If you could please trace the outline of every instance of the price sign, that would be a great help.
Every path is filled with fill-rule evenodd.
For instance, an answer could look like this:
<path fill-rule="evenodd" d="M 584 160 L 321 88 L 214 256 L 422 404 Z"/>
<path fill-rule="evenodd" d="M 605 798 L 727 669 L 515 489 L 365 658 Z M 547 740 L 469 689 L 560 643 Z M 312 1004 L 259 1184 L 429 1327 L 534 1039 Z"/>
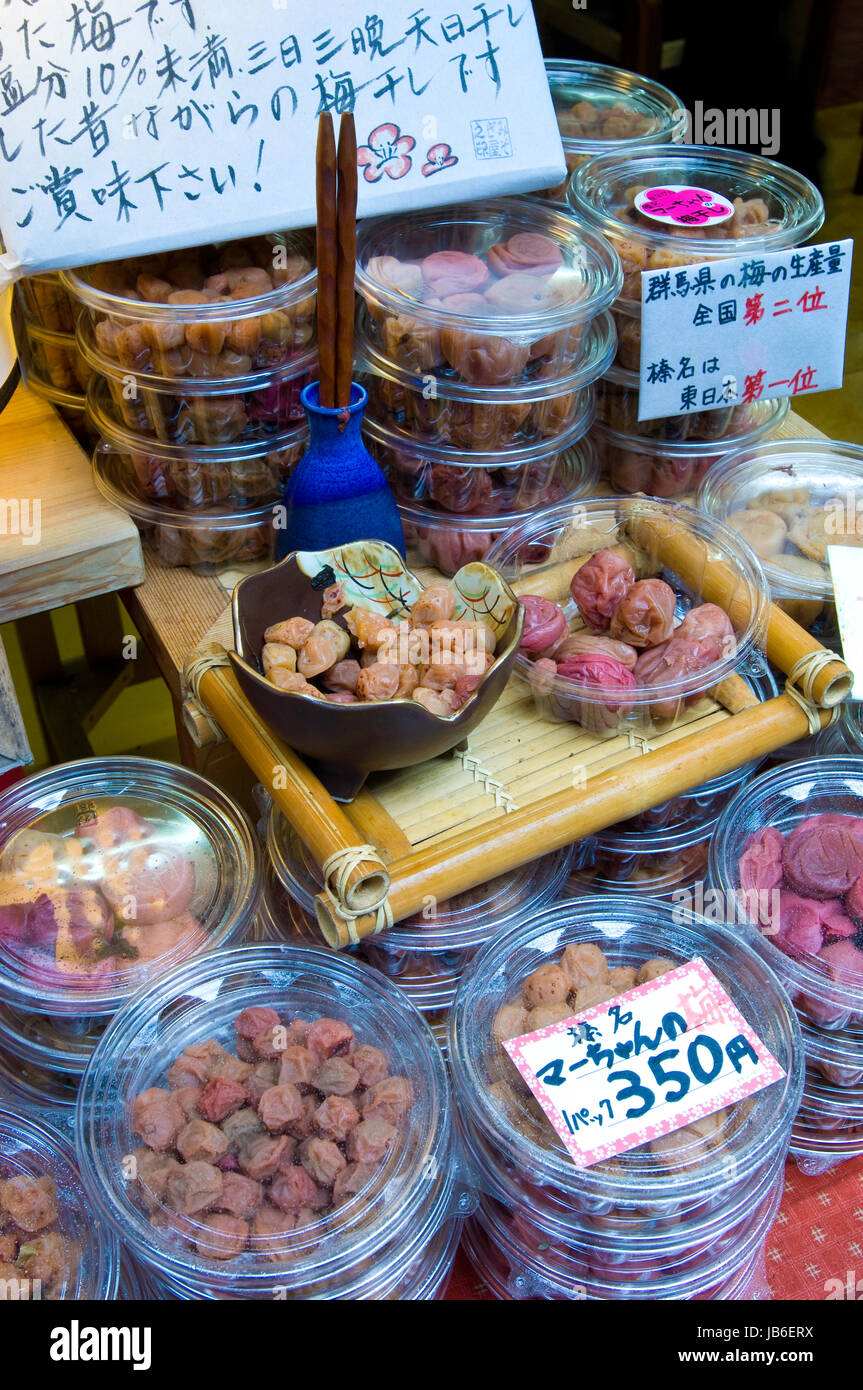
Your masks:
<path fill-rule="evenodd" d="M 642 328 L 638 420 L 690 414 L 735 405 L 749 405 L 772 398 L 805 395 L 842 386 L 853 242 L 849 240 L 756 256 L 747 255 L 671 269 L 642 272 Z M 658 190 L 668 194 L 666 221 L 676 216 L 671 190 Z M 654 217 L 664 216 L 660 199 Z"/>
<path fill-rule="evenodd" d="M 855 679 L 851 697 L 856 701 L 863 701 L 863 548 L 837 545 L 830 545 L 827 551 L 836 601 L 837 617 L 845 662 L 854 673 Z M 849 520 L 852 535 L 860 526 L 860 537 L 863 542 L 863 515 L 857 515 L 858 500 L 852 495 L 840 500 L 851 513 Z"/>
<path fill-rule="evenodd" d="M 586 1167 L 654 1140 L 781 1080 L 785 1072 L 751 1028 L 703 960 L 697 958 L 648 983 L 571 1018 L 503 1044 L 578 1166 Z"/>
<path fill-rule="evenodd" d="M 342 0 L 270 0 L 252 5 L 218 0 L 5 0 L 0 17 L 0 226 L 7 253 L 0 264 L 8 278 L 21 274 L 315 223 L 315 145 L 318 113 L 353 111 L 357 130 L 360 217 L 552 186 L 565 177 L 566 166 L 530 1 L 390 0 L 377 11 Z"/>

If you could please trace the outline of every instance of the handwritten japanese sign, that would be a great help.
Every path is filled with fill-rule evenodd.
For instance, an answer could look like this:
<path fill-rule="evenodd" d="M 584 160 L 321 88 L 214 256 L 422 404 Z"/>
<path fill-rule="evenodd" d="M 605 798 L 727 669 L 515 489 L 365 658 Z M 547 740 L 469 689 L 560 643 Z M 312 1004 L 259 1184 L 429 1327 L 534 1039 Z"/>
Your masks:
<path fill-rule="evenodd" d="M 829 545 L 827 552 L 836 602 L 837 618 L 845 662 L 854 673 L 855 678 L 851 698 L 857 701 L 863 700 L 863 549 L 845 545 Z M 856 512 L 860 504 L 853 495 L 848 495 L 845 500 L 847 506 L 854 509 L 851 530 L 859 525 L 863 531 L 863 518 Z"/>
<path fill-rule="evenodd" d="M 583 1168 L 652 1141 L 762 1089 L 786 1075 L 700 957 L 617 998 L 557 1023 L 503 1044 L 577 1165 Z"/>
<path fill-rule="evenodd" d="M 642 272 L 642 324 L 639 419 L 650 419 L 832 389 L 842 385 L 853 242 L 849 240 L 756 256 L 741 256 L 674 269 Z"/>
<path fill-rule="evenodd" d="M 314 139 L 318 113 L 354 111 L 358 128 L 359 216 L 551 186 L 565 176 L 565 163 L 529 0 L 387 0 L 381 14 L 343 0 L 258 0 L 248 5 L 226 0 L 6 0 L 0 19 L 0 225 L 7 253 L 0 264 L 7 276 L 209 241 L 314 223 Z"/>

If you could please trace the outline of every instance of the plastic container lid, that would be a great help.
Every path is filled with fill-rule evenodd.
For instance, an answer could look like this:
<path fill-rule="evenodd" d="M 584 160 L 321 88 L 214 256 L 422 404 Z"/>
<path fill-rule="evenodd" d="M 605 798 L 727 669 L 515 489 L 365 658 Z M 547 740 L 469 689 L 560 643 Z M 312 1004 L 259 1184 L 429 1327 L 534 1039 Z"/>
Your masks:
<path fill-rule="evenodd" d="M 592 426 L 591 434 L 597 442 L 616 449 L 641 452 L 660 458 L 683 458 L 710 461 L 710 470 L 705 479 L 711 478 L 727 453 L 725 438 L 670 440 L 658 437 L 618 431 L 598 420 Z M 748 445 L 775 432 L 789 415 L 789 402 L 787 397 L 757 402 L 759 408 L 753 411 L 754 424 L 735 438 L 735 444 Z M 769 447 L 765 444 L 758 449 Z"/>
<path fill-rule="evenodd" d="M 583 438 L 593 423 L 595 404 L 590 387 L 583 391 L 579 416 L 561 434 L 521 444 L 503 446 L 491 452 L 452 448 L 428 442 L 405 430 L 384 424 L 371 417 L 364 420 L 364 433 L 368 441 L 383 448 L 412 456 L 423 462 L 454 467 L 459 469 L 472 467 L 490 469 L 535 467 L 570 449 Z"/>
<path fill-rule="evenodd" d="M 0 1104 L 14 1105 L 46 1114 L 54 1123 L 65 1126 L 70 1124 L 72 1111 L 77 1099 L 78 1076 L 55 1069 L 42 1069 L 13 1056 L 0 1047 Z"/>
<path fill-rule="evenodd" d="M 501 386 L 479 385 L 430 373 L 416 372 L 390 360 L 377 346 L 369 334 L 363 332 L 363 323 L 368 317 L 368 309 L 361 304 L 359 314 L 359 332 L 357 352 L 357 370 L 371 372 L 407 390 L 423 394 L 433 382 L 435 398 L 487 405 L 527 404 L 554 399 L 589 385 L 609 372 L 617 347 L 615 324 L 610 313 L 601 313 L 587 325 L 579 364 L 562 376 L 537 376 L 529 380 Z"/>
<path fill-rule="evenodd" d="M 717 816 L 696 818 L 680 827 L 622 832 L 614 828 L 583 838 L 576 846 L 573 865 L 567 884 L 569 890 L 582 893 L 634 894 L 672 898 L 691 910 L 698 910 L 690 890 L 705 877 L 709 837 L 716 823 Z"/>
<path fill-rule="evenodd" d="M 63 390 L 55 386 L 25 366 L 22 371 L 22 377 L 24 384 L 38 396 L 57 408 L 74 412 L 82 415 L 86 414 L 87 403 L 85 395 Z"/>
<path fill-rule="evenodd" d="M 248 1297 L 271 1294 L 275 1284 L 302 1296 L 350 1277 L 362 1261 L 374 1259 L 389 1243 L 422 1232 L 424 1245 L 451 1210 L 454 1184 L 450 1095 L 442 1057 L 426 1025 L 401 992 L 378 974 L 340 956 L 284 945 L 254 946 L 222 951 L 179 967 L 133 999 L 109 1024 L 81 1082 L 76 1118 L 76 1141 L 88 1194 L 95 1209 L 121 1234 L 129 1249 L 162 1277 L 177 1278 L 199 1288 Z M 294 1234 L 288 1254 L 261 1256 L 248 1251 L 221 1262 L 191 1248 L 162 1224 L 154 1224 L 137 1184 L 125 1182 L 121 1160 L 137 1146 L 131 1127 L 131 1102 L 147 1088 L 163 1084 L 166 1071 L 187 1045 L 215 1038 L 232 1052 L 235 1046 L 234 1019 L 250 1006 L 274 1008 L 281 1018 L 333 1016 L 348 1020 L 359 1040 L 381 1048 L 389 1059 L 390 1073 L 409 1078 L 414 1103 L 383 1163 L 356 1197 Z M 185 1217 L 186 1229 L 194 1237 L 195 1217 Z M 158 1214 L 167 1210 L 151 1195 Z"/>
<path fill-rule="evenodd" d="M 801 492 L 809 495 L 814 534 L 798 536 L 807 548 L 813 547 L 808 558 L 793 539 L 795 524 L 792 511 L 784 517 L 788 530 L 784 550 L 777 554 L 773 545 L 758 550 L 769 583 L 784 595 L 833 599 L 833 587 L 826 561 L 813 558 L 827 545 L 841 543 L 842 537 L 856 532 L 857 544 L 863 547 L 863 447 L 849 443 L 814 439 L 775 440 L 752 447 L 741 447 L 725 454 L 701 481 L 696 503 L 706 511 L 728 523 L 728 518 L 748 509 L 759 499 L 770 497 L 759 510 L 770 510 L 770 500 L 783 506 L 801 502 Z M 794 572 L 802 557 L 806 563 L 806 575 Z"/>
<path fill-rule="evenodd" d="M 751 835 L 772 827 L 785 834 L 810 817 L 823 814 L 863 818 L 863 762 L 850 756 L 811 759 L 780 766 L 758 777 L 740 791 L 722 812 L 711 840 L 709 866 L 710 884 L 724 895 L 723 902 L 739 901 L 741 910 L 746 912 L 745 894 L 741 893 L 739 863 Z M 800 1009 L 823 1028 L 845 1027 L 855 1016 L 863 1023 L 863 970 L 856 979 L 846 973 L 834 974 L 818 956 L 796 952 L 787 944 L 780 950 L 775 931 L 768 927 L 758 936 L 766 959 L 786 983 Z M 863 926 L 855 933 L 859 949 L 863 942 Z M 771 892 L 788 892 L 775 884 Z"/>
<path fill-rule="evenodd" d="M 79 319 L 76 338 L 71 340 L 86 362 L 97 371 L 125 387 L 131 382 L 141 391 L 149 391 L 176 396 L 197 395 L 213 396 L 226 395 L 234 396 L 249 391 L 260 391 L 301 378 L 310 378 L 317 373 L 317 348 L 313 347 L 281 366 L 263 368 L 244 374 L 216 377 L 163 376 L 155 373 L 134 371 L 101 352 L 96 341 L 92 319 L 83 313 Z"/>
<path fill-rule="evenodd" d="M 421 952 L 475 946 L 522 920 L 525 915 L 553 899 L 566 875 L 571 857 L 571 847 L 566 847 L 497 877 L 478 887 L 445 900 L 429 902 L 427 908 L 375 937 L 374 946 L 382 951 L 396 953 L 404 949 Z M 267 828 L 267 847 L 275 873 L 288 892 L 310 916 L 314 915 L 314 898 L 323 888 L 322 874 L 299 837 L 277 808 L 272 807 Z"/>
<path fill-rule="evenodd" d="M 89 382 L 86 403 L 92 423 L 103 436 L 107 445 L 117 449 L 143 453 L 168 460 L 192 460 L 200 458 L 212 466 L 222 462 L 227 468 L 236 461 L 265 457 L 280 450 L 302 449 L 309 437 L 308 422 L 295 423 L 280 431 L 271 431 L 262 421 L 254 431 L 254 421 L 242 438 L 223 445 L 196 443 L 189 445 L 175 444 L 128 429 L 118 417 L 107 382 L 95 374 Z"/>
<path fill-rule="evenodd" d="M 225 532 L 274 525 L 274 503 L 272 499 L 263 505 L 246 508 L 238 506 L 232 507 L 185 509 L 162 502 L 152 501 L 133 492 L 125 455 L 112 450 L 108 441 L 102 441 L 95 451 L 93 458 L 93 473 L 95 483 L 102 495 L 128 513 L 141 526 L 165 526 L 182 530 Z M 152 453 L 149 447 L 141 452 Z"/>
<path fill-rule="evenodd" d="M 195 773 L 173 764 L 124 756 L 120 758 L 94 758 L 57 766 L 16 783 L 0 797 L 0 870 L 4 900 L 0 954 L 0 999 L 18 1009 L 59 1014 L 102 1015 L 115 1012 L 141 985 L 182 960 L 243 938 L 254 921 L 260 885 L 260 851 L 247 817 L 223 791 Z"/>
<path fill-rule="evenodd" d="M 616 253 L 608 243 L 548 204 L 535 199 L 500 199 L 361 222 L 357 246 L 357 289 L 373 309 L 444 327 L 465 328 L 494 335 L 517 335 L 526 343 L 592 318 L 609 307 L 621 290 L 622 274 Z M 535 280 L 536 290 L 524 310 L 508 313 L 486 299 L 465 301 L 463 290 L 471 288 L 463 272 L 446 284 L 439 275 L 433 281 L 416 274 L 409 291 L 376 277 L 374 263 L 388 257 L 413 267 L 430 256 L 448 252 L 471 259 L 460 264 L 474 272 L 473 287 L 487 289 L 489 277 L 482 268 L 491 249 L 515 237 L 540 237 L 555 243 L 560 263 L 545 271 L 525 260 L 526 270 L 519 274 Z M 504 281 L 516 266 L 506 266 Z"/>
<path fill-rule="evenodd" d="M 76 1078 L 80 1078 L 104 1029 L 106 1021 L 104 1017 L 70 1016 L 54 1016 L 47 1014 L 22 1012 L 0 1003 L 0 1046 L 9 1058 L 17 1059 L 30 1065 Z"/>
<path fill-rule="evenodd" d="M 567 190 L 567 200 L 573 211 L 606 236 L 634 243 L 647 249 L 689 256 L 696 262 L 745 252 L 754 255 L 800 245 L 816 232 L 824 221 L 823 197 L 809 180 L 783 165 L 762 156 L 709 146 L 665 145 L 659 148 L 647 146 L 629 152 L 598 154 L 575 170 Z M 750 227 L 744 235 L 728 236 L 728 221 L 691 230 L 654 220 L 636 210 L 633 199 L 638 191 L 667 186 L 693 186 L 719 195 L 727 201 L 757 199 L 766 202 L 769 220 L 759 235 Z"/>
<path fill-rule="evenodd" d="M 673 522 L 686 528 L 701 546 L 705 559 L 719 556 L 733 567 L 738 582 L 733 599 L 750 612 L 745 629 L 737 632 L 737 651 L 691 676 L 626 691 L 626 703 L 633 713 L 620 719 L 643 717 L 651 705 L 660 701 L 677 701 L 707 690 L 744 663 L 762 640 L 768 608 L 766 583 L 759 562 L 746 544 L 729 528 L 689 506 L 657 499 L 622 499 L 611 497 L 563 504 L 524 516 L 492 544 L 485 561 L 500 572 L 518 593 L 529 574 L 531 594 L 543 592 L 537 581 L 547 563 L 550 583 L 555 590 L 545 596 L 562 603 L 570 625 L 579 614 L 567 584 L 565 601 L 555 569 L 558 558 L 594 552 L 614 545 L 626 535 L 627 517 L 638 516 Z M 551 688 L 556 698 L 587 707 L 621 701 L 621 690 L 582 684 L 555 674 Z M 520 650 L 513 671 L 530 685 L 533 662 Z M 697 594 L 677 603 L 677 617 L 701 600 Z M 663 578 L 679 592 L 682 586 L 671 573 L 662 570 Z"/>
<path fill-rule="evenodd" d="M 686 129 L 686 112 L 680 99 L 661 83 L 619 68 L 582 60 L 545 59 L 545 67 L 565 152 L 596 154 L 613 148 L 618 151 L 632 145 L 661 144 L 682 139 Z M 623 117 L 606 127 L 586 112 L 577 118 L 571 108 L 585 102 L 599 114 L 612 108 Z M 629 134 L 613 132 L 628 123 L 630 130 Z M 585 124 L 601 126 L 589 133 L 583 129 Z"/>
<path fill-rule="evenodd" d="M 34 1286 L 20 1295 L 25 1298 L 80 1300 L 113 1300 L 116 1296 L 119 1273 L 119 1250 L 115 1234 L 94 1222 L 71 1149 L 60 1133 L 40 1117 L 24 1115 L 17 1109 L 7 1109 L 0 1100 L 0 1181 L 17 1177 L 52 1178 L 56 1188 L 57 1218 L 29 1234 L 25 1251 L 31 1243 L 38 1247 L 44 1237 L 57 1231 L 65 1240 L 65 1272 L 52 1280 L 48 1274 L 41 1275 L 41 1288 L 36 1292 L 35 1281 L 40 1275 L 33 1274 Z M 31 1255 L 41 1260 L 41 1250 L 33 1249 Z M 27 1278 L 26 1263 L 22 1268 L 22 1283 Z"/>
<path fill-rule="evenodd" d="M 274 267 L 276 252 L 283 247 L 287 256 L 298 256 L 308 262 L 310 268 L 295 281 L 286 281 L 268 291 L 255 293 L 244 298 L 220 298 L 205 304 L 173 303 L 146 300 L 130 296 L 122 290 L 133 289 L 138 276 L 144 267 L 157 278 L 173 256 L 198 261 L 203 276 L 220 272 L 221 258 L 236 248 L 242 252 L 250 250 L 250 242 L 227 243 L 220 246 L 205 246 L 158 256 L 106 262 L 61 272 L 61 281 L 74 298 L 93 309 L 118 318 L 150 322 L 201 323 L 228 321 L 285 309 L 314 295 L 316 288 L 315 257 L 312 234 L 298 231 L 250 239 Z"/>
<path fill-rule="evenodd" d="M 480 951 L 461 981 L 450 1021 L 449 1054 L 457 1103 L 465 1123 L 476 1128 L 536 1184 L 550 1184 L 571 1194 L 576 1204 L 589 1200 L 610 1201 L 624 1207 L 641 1207 L 647 1202 L 662 1202 L 678 1208 L 749 1180 L 753 1172 L 783 1150 L 802 1090 L 803 1070 L 799 1023 L 784 990 L 758 951 L 755 932 L 738 932 L 659 903 L 621 901 L 608 895 L 559 902 L 521 925 L 499 934 Z M 729 1109 L 722 1123 L 722 1143 L 698 1154 L 689 1168 L 661 1167 L 644 1148 L 587 1168 L 576 1168 L 548 1121 L 535 1119 L 517 1086 L 514 1066 L 493 1037 L 492 1024 L 499 1007 L 515 999 L 526 976 L 539 965 L 558 958 L 567 944 L 599 943 L 611 965 L 638 964 L 660 955 L 681 963 L 702 956 L 768 1050 L 786 1071 L 784 1078 Z"/>

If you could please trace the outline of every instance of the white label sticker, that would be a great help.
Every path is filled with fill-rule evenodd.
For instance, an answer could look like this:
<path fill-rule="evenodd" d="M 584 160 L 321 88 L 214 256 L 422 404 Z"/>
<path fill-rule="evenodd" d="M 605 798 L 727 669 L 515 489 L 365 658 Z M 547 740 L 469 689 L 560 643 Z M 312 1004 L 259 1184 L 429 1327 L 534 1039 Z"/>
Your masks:
<path fill-rule="evenodd" d="M 837 617 L 845 662 L 853 672 L 855 677 L 851 698 L 858 701 L 863 700 L 863 548 L 836 544 L 828 546 L 827 553 L 836 601 Z M 846 529 L 854 529 L 863 544 L 863 500 L 852 495 L 844 499 L 846 511 Z"/>
<path fill-rule="evenodd" d="M 728 199 L 711 190 L 691 185 L 669 184 L 642 190 L 634 199 L 635 208 L 645 216 L 656 222 L 684 227 L 702 227 L 722 224 L 734 215 L 734 206 Z"/>
<path fill-rule="evenodd" d="M 697 958 L 644 985 L 565 1020 L 503 1044 L 579 1168 L 641 1146 L 753 1094 L 786 1075 L 702 959 Z"/>
<path fill-rule="evenodd" d="M 849 240 L 762 254 L 753 253 L 681 267 L 642 272 L 640 388 L 638 416 L 639 420 L 689 414 L 731 405 L 748 406 L 777 397 L 805 395 L 842 386 L 853 242 Z"/>

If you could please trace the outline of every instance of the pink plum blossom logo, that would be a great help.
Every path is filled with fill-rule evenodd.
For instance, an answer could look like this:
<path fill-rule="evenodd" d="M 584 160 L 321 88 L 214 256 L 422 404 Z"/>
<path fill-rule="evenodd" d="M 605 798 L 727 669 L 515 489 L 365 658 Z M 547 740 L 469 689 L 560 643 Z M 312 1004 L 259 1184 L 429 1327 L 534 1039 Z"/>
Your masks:
<path fill-rule="evenodd" d="M 422 175 L 427 178 L 435 173 L 455 166 L 458 162 L 458 158 L 453 154 L 449 145 L 445 143 L 438 143 L 430 148 L 427 153 L 425 162 L 422 166 Z"/>
<path fill-rule="evenodd" d="M 363 169 L 363 178 L 370 183 L 378 182 L 384 174 L 395 180 L 402 178 L 410 171 L 412 164 L 410 152 L 414 150 L 416 142 L 413 137 L 401 134 L 399 127 L 391 123 L 385 123 L 375 128 L 369 135 L 367 145 L 358 147 L 357 162 Z"/>

